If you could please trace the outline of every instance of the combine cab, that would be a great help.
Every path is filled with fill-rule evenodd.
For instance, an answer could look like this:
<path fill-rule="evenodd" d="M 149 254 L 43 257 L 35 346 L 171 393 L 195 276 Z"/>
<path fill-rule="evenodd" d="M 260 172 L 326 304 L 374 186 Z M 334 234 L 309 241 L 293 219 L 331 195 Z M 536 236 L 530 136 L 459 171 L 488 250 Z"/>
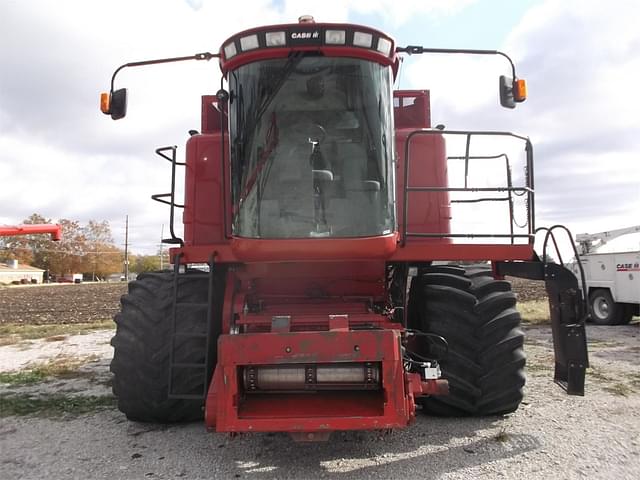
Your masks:
<path fill-rule="evenodd" d="M 111 92 L 102 96 L 102 111 L 117 120 L 126 114 L 126 89 L 114 89 L 115 76 L 122 68 L 175 61 L 218 59 L 227 88 L 202 97 L 202 125 L 187 141 L 185 161 L 179 161 L 175 146 L 156 150 L 172 167 L 172 191 L 152 197 L 170 206 L 173 272 L 140 275 L 123 298 L 114 339 L 114 389 L 120 409 L 132 420 L 163 422 L 204 418 L 209 429 L 221 432 L 284 431 L 301 440 L 325 439 L 333 430 L 404 428 L 413 420 L 418 404 L 423 411 L 440 415 L 490 415 L 514 412 L 522 400 L 525 360 L 516 299 L 503 275 L 519 275 L 548 280 L 556 354 L 556 381 L 573 394 L 582 394 L 587 357 L 580 295 L 574 276 L 560 267 L 539 262 L 535 253 L 533 150 L 528 138 L 506 132 L 451 131 L 431 127 L 428 91 L 392 91 L 401 54 L 476 54 L 505 56 L 512 76 L 499 78 L 501 105 L 512 108 L 525 99 L 527 89 L 507 55 L 496 51 L 429 49 L 416 46 L 400 47 L 384 33 L 359 25 L 316 23 L 304 16 L 300 23 L 263 27 L 238 33 L 224 42 L 219 52 L 125 64 L 113 75 Z M 175 199 L 176 169 L 185 167 L 185 201 Z M 174 209 L 183 207 L 184 237 L 173 232 Z M 458 211 L 475 229 L 465 230 L 455 221 Z M 493 180 L 473 183 L 482 172 L 491 172 Z"/>

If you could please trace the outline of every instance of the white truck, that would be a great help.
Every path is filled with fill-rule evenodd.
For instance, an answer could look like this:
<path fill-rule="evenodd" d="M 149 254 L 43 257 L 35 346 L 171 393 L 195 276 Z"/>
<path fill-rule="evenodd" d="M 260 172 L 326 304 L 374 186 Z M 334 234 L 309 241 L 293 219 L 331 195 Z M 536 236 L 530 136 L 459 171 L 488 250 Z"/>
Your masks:
<path fill-rule="evenodd" d="M 640 232 L 640 225 L 636 226 L 592 234 L 576 234 L 580 261 L 582 263 L 585 275 L 586 291 L 589 299 L 591 311 L 591 317 L 594 323 L 601 325 L 617 325 L 629 323 L 634 315 L 640 315 L 640 250 L 627 252 L 600 253 L 596 251 L 608 242 L 621 236 Z M 575 262 L 572 268 L 581 284 L 580 276 Z"/>

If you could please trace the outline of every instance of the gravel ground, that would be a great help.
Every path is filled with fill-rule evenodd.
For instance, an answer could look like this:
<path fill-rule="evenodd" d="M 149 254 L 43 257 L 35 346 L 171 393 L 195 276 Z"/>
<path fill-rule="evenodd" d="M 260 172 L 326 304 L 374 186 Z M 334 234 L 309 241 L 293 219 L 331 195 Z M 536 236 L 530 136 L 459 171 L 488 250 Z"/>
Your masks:
<path fill-rule="evenodd" d="M 17 344 L 0 347 L 0 372 L 6 372 L 20 370 L 34 364 L 44 363 L 49 360 L 63 356 L 74 357 L 93 357 L 109 359 L 114 355 L 110 342 L 115 330 L 101 330 L 90 334 L 65 336 L 61 335 L 38 340 L 25 341 Z"/>
<path fill-rule="evenodd" d="M 176 478 L 375 478 L 466 479 L 470 478 L 531 479 L 565 478 L 640 479 L 640 349 L 640 326 L 631 325 L 620 327 L 588 327 L 592 368 L 587 381 L 587 396 L 569 398 L 552 381 L 552 349 L 548 327 L 527 328 L 528 381 L 525 400 L 516 413 L 506 417 L 443 419 L 419 415 L 417 421 L 407 429 L 390 433 L 368 432 L 334 433 L 328 443 L 296 444 L 285 434 L 250 434 L 233 437 L 223 434 L 207 433 L 201 423 L 173 426 L 130 423 L 115 409 L 106 409 L 77 417 L 45 418 L 41 416 L 0 418 L 0 479 L 81 478 L 111 479 Z M 107 394 L 109 350 L 103 351 L 98 359 L 93 349 L 93 361 L 85 366 L 81 378 L 59 379 L 27 387 L 0 387 L 1 394 L 26 392 L 35 395 L 52 392 Z M 72 336 L 65 341 L 75 345 L 105 342 L 105 332 L 84 336 L 82 343 Z M 42 361 L 41 341 L 22 346 L 34 355 L 33 360 Z M 3 353 L 14 347 L 0 347 L 0 361 Z"/>

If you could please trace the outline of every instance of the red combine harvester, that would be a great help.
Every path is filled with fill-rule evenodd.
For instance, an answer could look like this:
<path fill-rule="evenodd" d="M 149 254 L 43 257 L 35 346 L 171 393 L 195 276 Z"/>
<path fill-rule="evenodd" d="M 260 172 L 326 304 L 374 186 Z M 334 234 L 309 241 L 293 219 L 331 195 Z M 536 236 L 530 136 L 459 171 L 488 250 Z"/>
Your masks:
<path fill-rule="evenodd" d="M 0 225 L 0 236 L 15 236 L 20 235 L 43 234 L 51 234 L 53 241 L 61 241 L 61 226 L 56 224 L 25 224 L 16 226 L 8 225 Z"/>
<path fill-rule="evenodd" d="M 151 197 L 170 206 L 172 273 L 144 274 L 130 284 L 117 320 L 112 369 L 119 408 L 133 421 L 167 422 L 204 418 L 208 428 L 221 432 L 290 432 L 297 440 L 325 440 L 333 430 L 405 428 L 414 418 L 417 404 L 426 412 L 442 415 L 493 415 L 516 411 L 522 399 L 525 359 L 516 300 L 505 274 L 546 280 L 550 300 L 556 360 L 555 380 L 571 394 L 583 395 L 587 357 L 582 298 L 574 275 L 559 265 L 541 263 L 535 253 L 533 150 L 528 138 L 506 132 L 456 131 L 430 127 L 429 91 L 392 91 L 402 54 L 471 54 L 503 56 L 509 63 L 512 77 L 500 76 L 500 104 L 511 109 L 526 98 L 526 87 L 508 56 L 499 51 L 432 49 L 415 46 L 399 47 L 385 33 L 360 25 L 320 23 L 301 16 L 300 23 L 262 27 L 238 33 L 223 43 L 219 53 L 127 63 L 114 72 L 110 93 L 101 96 L 101 110 L 116 120 L 126 115 L 127 90 L 114 88 L 115 77 L 122 68 L 178 61 L 219 59 L 225 89 L 202 97 L 201 132 L 191 131 L 184 162 L 176 160 L 176 147 L 158 148 L 157 153 L 172 164 L 171 192 Z M 454 232 L 451 213 L 459 207 L 484 205 L 506 211 L 501 231 Z M 472 145 L 492 145 L 501 138 L 517 145 L 523 160 L 521 173 L 512 173 L 512 159 L 506 154 L 472 153 Z M 473 173 L 496 161 L 505 184 L 472 185 Z M 176 203 L 176 166 L 186 166 L 184 203 Z M 173 226 L 174 208 L 183 208 L 184 238 L 176 236 Z M 498 220 L 473 209 L 471 217 L 493 228 Z M 446 154 L 446 145 L 462 145 L 462 155 Z M 458 187 L 450 184 L 455 169 L 465 180 Z"/>

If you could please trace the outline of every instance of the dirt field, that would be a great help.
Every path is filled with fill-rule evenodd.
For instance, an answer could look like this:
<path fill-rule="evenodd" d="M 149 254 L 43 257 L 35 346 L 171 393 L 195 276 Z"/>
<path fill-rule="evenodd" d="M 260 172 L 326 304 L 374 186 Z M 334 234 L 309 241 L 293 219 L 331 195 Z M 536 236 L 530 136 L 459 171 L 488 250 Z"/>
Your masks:
<path fill-rule="evenodd" d="M 0 324 L 54 324 L 91 323 L 112 318 L 119 309 L 119 299 L 126 291 L 126 283 L 113 283 L 54 284 L 47 285 L 0 287 Z M 509 278 L 520 301 L 536 300 L 546 298 L 543 282 L 535 282 L 514 278 Z"/>
<path fill-rule="evenodd" d="M 126 291 L 126 283 L 116 283 L 53 284 L 47 285 L 0 287 L 0 324 L 46 324 L 91 323 L 111 318 L 119 310 L 119 299 Z"/>

